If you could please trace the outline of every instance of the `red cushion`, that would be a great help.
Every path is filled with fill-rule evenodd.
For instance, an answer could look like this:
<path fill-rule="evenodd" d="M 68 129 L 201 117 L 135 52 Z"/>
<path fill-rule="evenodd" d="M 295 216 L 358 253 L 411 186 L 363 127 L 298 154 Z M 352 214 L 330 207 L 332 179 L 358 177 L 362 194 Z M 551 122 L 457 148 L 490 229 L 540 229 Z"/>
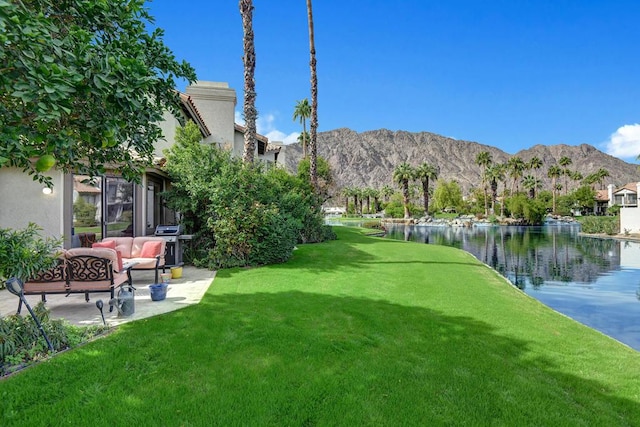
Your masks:
<path fill-rule="evenodd" d="M 143 244 L 140 256 L 142 258 L 153 258 L 160 254 L 162 242 L 160 241 L 147 241 Z"/>
<path fill-rule="evenodd" d="M 116 248 L 116 241 L 114 240 L 109 240 L 111 241 L 101 242 L 97 242 L 92 244 L 92 248 L 110 248 L 115 250 Z"/>

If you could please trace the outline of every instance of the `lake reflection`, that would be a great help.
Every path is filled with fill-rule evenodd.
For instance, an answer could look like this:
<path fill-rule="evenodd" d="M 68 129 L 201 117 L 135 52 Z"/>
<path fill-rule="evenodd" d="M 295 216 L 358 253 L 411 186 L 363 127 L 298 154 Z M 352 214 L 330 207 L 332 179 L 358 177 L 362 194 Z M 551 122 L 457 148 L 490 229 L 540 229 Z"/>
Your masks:
<path fill-rule="evenodd" d="M 640 351 L 640 244 L 633 242 L 579 236 L 579 225 L 537 227 L 438 227 L 391 225 L 387 226 L 389 238 L 457 247 L 469 252 L 507 278 L 516 286 L 545 304 Z"/>

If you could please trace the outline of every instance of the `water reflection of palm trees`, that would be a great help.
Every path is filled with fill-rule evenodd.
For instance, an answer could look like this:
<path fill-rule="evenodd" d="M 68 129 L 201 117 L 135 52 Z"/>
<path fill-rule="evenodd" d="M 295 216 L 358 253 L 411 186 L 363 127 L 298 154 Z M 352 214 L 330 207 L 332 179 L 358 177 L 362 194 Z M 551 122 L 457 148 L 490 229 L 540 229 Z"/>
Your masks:
<path fill-rule="evenodd" d="M 620 268 L 620 241 L 590 238 L 578 236 L 578 227 L 573 226 L 537 227 L 485 227 L 469 228 L 404 226 L 400 225 L 389 228 L 389 236 L 393 238 L 458 247 L 467 251 L 509 279 L 513 284 L 523 290 L 528 286 L 538 288 L 549 282 L 558 285 L 574 282 L 587 284 L 595 281 L 598 276 L 610 270 Z"/>

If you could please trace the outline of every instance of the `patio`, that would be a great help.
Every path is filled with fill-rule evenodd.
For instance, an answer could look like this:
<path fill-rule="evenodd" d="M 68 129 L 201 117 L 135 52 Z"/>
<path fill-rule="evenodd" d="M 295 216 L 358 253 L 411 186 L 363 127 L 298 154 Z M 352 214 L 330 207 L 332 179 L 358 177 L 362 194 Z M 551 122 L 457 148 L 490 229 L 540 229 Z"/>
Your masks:
<path fill-rule="evenodd" d="M 135 294 L 135 312 L 129 317 L 119 317 L 117 311 L 109 312 L 109 293 L 100 293 L 90 294 L 90 302 L 85 302 L 84 294 L 58 295 L 48 295 L 46 305 L 49 309 L 52 318 L 64 318 L 72 324 L 83 326 L 102 324 L 102 318 L 95 302 L 101 298 L 104 304 L 103 312 L 107 325 L 113 326 L 176 310 L 199 302 L 211 284 L 215 276 L 215 271 L 201 269 L 185 265 L 181 279 L 171 279 L 168 289 L 166 299 L 159 301 L 152 301 L 148 287 L 154 280 L 154 271 L 132 271 L 133 285 L 136 289 Z M 4 289 L 0 291 L 0 316 L 14 314 L 18 308 L 19 298 Z M 33 308 L 40 300 L 40 295 L 31 295 L 25 298 Z M 28 310 L 23 306 L 22 315 L 29 315 Z"/>

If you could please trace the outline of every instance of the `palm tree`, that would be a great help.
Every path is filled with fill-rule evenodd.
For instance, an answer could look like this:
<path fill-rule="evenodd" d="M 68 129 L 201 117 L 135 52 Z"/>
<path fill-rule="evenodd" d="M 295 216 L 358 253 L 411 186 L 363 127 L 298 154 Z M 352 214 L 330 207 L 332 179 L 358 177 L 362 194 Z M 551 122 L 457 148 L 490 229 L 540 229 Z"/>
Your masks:
<path fill-rule="evenodd" d="M 405 220 L 410 218 L 409 203 L 409 182 L 414 179 L 414 171 L 412 167 L 407 163 L 403 162 L 394 169 L 393 174 L 393 180 L 401 186 L 403 195 L 404 215 Z"/>
<path fill-rule="evenodd" d="M 318 192 L 317 171 L 317 146 L 316 142 L 318 122 L 317 113 L 317 83 L 316 64 L 313 21 L 312 6 L 312 0 L 306 0 L 307 6 L 310 50 L 311 98 L 312 98 L 311 111 L 310 136 L 310 141 L 309 145 L 310 151 L 310 180 L 315 191 Z"/>
<path fill-rule="evenodd" d="M 487 178 L 487 170 L 492 163 L 492 158 L 491 154 L 487 151 L 483 151 L 478 153 L 475 160 L 475 163 L 483 168 L 482 175 L 481 173 L 484 194 L 485 216 L 489 215 L 488 214 L 488 205 Z"/>
<path fill-rule="evenodd" d="M 311 113 L 311 107 L 307 98 L 297 101 L 294 111 L 293 118 L 294 121 L 299 120 L 303 127 L 303 131 L 301 134 L 302 140 L 303 154 L 303 158 L 307 158 L 307 142 L 308 134 L 306 130 L 306 120 L 310 117 Z"/>
<path fill-rule="evenodd" d="M 243 42 L 244 54 L 243 58 L 244 68 L 244 116 L 246 129 L 244 135 L 243 164 L 252 164 L 254 159 L 255 145 L 256 137 L 257 133 L 256 126 L 257 113 L 255 105 L 256 96 L 254 72 L 255 74 L 255 54 L 254 35 L 252 27 L 252 13 L 254 8 L 251 0 L 240 0 L 239 5 L 243 28 Z"/>
<path fill-rule="evenodd" d="M 592 173 L 588 175 L 582 180 L 582 184 L 591 186 L 592 189 L 595 190 L 594 185 L 597 182 L 599 182 L 598 178 L 597 173 Z"/>
<path fill-rule="evenodd" d="M 508 169 L 508 163 L 502 163 L 497 165 L 496 165 L 500 170 L 498 174 L 497 179 L 501 181 L 503 185 L 502 197 L 502 201 L 500 207 L 501 211 L 499 216 L 504 217 L 505 213 L 504 211 L 508 188 L 507 189 L 508 173 L 507 175 Z"/>
<path fill-rule="evenodd" d="M 552 183 L 552 210 L 555 215 L 556 209 L 556 203 L 557 187 L 556 182 L 558 178 L 562 175 L 562 169 L 556 165 L 552 165 L 549 169 L 547 174 L 550 179 L 551 177 Z"/>
<path fill-rule="evenodd" d="M 370 202 L 370 200 L 373 194 L 371 188 L 366 188 L 362 189 L 362 195 L 365 200 L 366 200 L 367 212 L 369 214 L 371 213 Z"/>
<path fill-rule="evenodd" d="M 571 179 L 576 182 L 580 181 L 584 178 L 583 174 L 579 171 L 572 171 L 570 174 Z"/>
<path fill-rule="evenodd" d="M 597 172 L 596 171 L 597 178 L 597 180 L 600 184 L 602 190 L 604 187 L 603 183 L 605 178 L 610 177 L 609 171 L 603 168 L 599 168 Z M 640 161 L 640 157 L 639 155 L 639 159 Z"/>
<path fill-rule="evenodd" d="M 515 157 L 510 158 L 508 162 L 509 175 L 513 180 L 515 192 L 516 194 L 519 190 L 518 183 L 523 174 L 524 170 L 526 169 L 526 165 L 524 161 L 518 156 L 513 156 Z"/>
<path fill-rule="evenodd" d="M 415 177 L 420 180 L 422 184 L 423 200 L 424 207 L 425 211 L 425 215 L 428 215 L 429 205 L 429 188 L 430 180 L 434 180 L 437 179 L 438 171 L 436 167 L 426 162 L 424 162 L 415 169 Z"/>
<path fill-rule="evenodd" d="M 303 132 L 297 137 L 297 141 L 303 148 L 303 156 L 306 157 L 306 151 L 306 142 L 304 141 L 309 141 L 310 137 L 308 132 Z"/>
<path fill-rule="evenodd" d="M 568 188 L 568 182 L 567 178 L 570 174 L 570 172 L 567 168 L 568 166 L 572 164 L 572 160 L 568 157 L 566 156 L 562 156 L 559 161 L 559 165 L 563 167 L 564 169 L 562 172 L 565 177 L 564 190 L 565 188 L 565 195 L 567 194 Z"/>
<path fill-rule="evenodd" d="M 385 203 L 389 201 L 389 197 L 395 192 L 393 188 L 392 187 L 388 185 L 384 185 L 381 190 L 381 194 Z"/>
<path fill-rule="evenodd" d="M 535 156 L 528 161 L 528 168 L 532 170 L 536 171 L 542 168 L 543 164 L 542 160 L 539 157 Z"/>
<path fill-rule="evenodd" d="M 524 188 L 528 190 L 530 198 L 535 198 L 536 189 L 539 189 L 541 186 L 540 180 L 536 179 L 533 175 L 528 175 L 523 178 L 522 183 Z"/>
<path fill-rule="evenodd" d="M 497 199 L 497 195 L 498 181 L 504 181 L 505 177 L 504 168 L 505 170 L 504 164 L 494 164 L 488 168 L 486 173 L 489 186 L 491 190 L 491 213 L 495 215 L 495 203 Z M 504 200 L 502 204 L 504 206 Z"/>
<path fill-rule="evenodd" d="M 342 196 L 345 198 L 345 214 L 348 214 L 349 208 L 349 198 L 353 196 L 353 189 L 349 187 L 344 187 L 341 191 Z"/>
<path fill-rule="evenodd" d="M 354 198 L 354 213 L 357 214 L 361 214 L 360 201 L 359 203 L 360 193 L 360 189 L 358 188 L 352 188 L 352 195 Z"/>
<path fill-rule="evenodd" d="M 381 191 L 377 189 L 371 188 L 370 190 L 371 196 L 374 200 L 374 213 L 376 213 L 380 211 L 380 200 Z"/>

